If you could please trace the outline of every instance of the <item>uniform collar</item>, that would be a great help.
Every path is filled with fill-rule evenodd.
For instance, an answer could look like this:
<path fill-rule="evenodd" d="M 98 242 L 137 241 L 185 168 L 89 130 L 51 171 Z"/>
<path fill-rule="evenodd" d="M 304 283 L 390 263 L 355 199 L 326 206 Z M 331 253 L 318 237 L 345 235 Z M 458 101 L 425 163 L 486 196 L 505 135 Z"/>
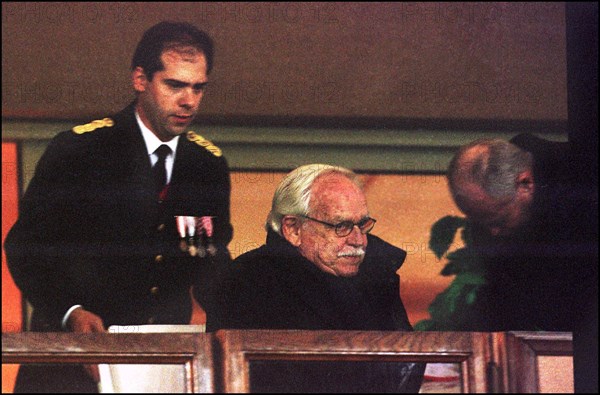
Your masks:
<path fill-rule="evenodd" d="M 180 135 L 167 142 L 161 141 L 150 129 L 145 126 L 140 117 L 137 111 L 135 111 L 135 117 L 142 134 L 142 136 L 145 142 L 148 154 L 149 155 L 153 154 L 156 149 L 161 145 L 165 144 L 171 148 L 172 154 L 174 156 L 177 148 Z"/>

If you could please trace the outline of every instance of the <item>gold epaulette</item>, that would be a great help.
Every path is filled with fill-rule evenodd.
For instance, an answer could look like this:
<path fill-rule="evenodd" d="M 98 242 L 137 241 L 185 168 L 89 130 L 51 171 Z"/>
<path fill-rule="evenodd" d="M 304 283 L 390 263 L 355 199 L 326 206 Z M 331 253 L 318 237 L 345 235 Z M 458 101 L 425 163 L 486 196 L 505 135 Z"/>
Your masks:
<path fill-rule="evenodd" d="M 99 128 L 110 127 L 114 125 L 114 121 L 110 118 L 105 118 L 100 120 L 95 120 L 89 123 L 83 125 L 79 125 L 72 128 L 72 131 L 77 134 L 81 134 L 93 131 Z"/>
<path fill-rule="evenodd" d="M 192 131 L 187 131 L 187 139 L 206 149 L 207 150 L 217 157 L 221 157 L 222 153 L 221 149 L 216 146 L 211 142 L 207 140 L 203 137 L 199 135 Z"/>

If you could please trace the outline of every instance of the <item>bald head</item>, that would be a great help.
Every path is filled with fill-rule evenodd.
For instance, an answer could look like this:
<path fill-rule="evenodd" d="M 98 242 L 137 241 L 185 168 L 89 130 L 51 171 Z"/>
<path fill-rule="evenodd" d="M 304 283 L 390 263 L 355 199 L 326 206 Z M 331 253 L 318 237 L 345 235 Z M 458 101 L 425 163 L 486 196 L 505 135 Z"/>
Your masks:
<path fill-rule="evenodd" d="M 498 139 L 486 139 L 475 141 L 461 148 L 451 161 L 448 171 L 449 186 L 454 200 L 461 211 L 472 221 L 486 228 L 494 235 L 509 235 L 521 227 L 530 219 L 530 207 L 533 200 L 534 182 L 532 169 L 533 163 L 531 154 L 506 141 Z"/>

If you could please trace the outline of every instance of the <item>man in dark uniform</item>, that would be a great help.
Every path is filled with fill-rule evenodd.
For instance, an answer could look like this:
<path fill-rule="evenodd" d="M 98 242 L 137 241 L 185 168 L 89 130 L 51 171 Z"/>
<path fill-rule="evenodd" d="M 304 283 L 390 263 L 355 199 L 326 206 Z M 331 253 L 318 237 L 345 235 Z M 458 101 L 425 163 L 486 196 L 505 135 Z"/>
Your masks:
<path fill-rule="evenodd" d="M 32 331 L 104 332 L 111 325 L 190 324 L 192 308 L 190 289 L 209 317 L 214 312 L 220 276 L 230 260 L 227 246 L 231 239 L 229 169 L 220 149 L 188 128 L 198 111 L 213 63 L 213 43 L 208 35 L 189 24 L 162 22 L 146 31 L 135 52 L 132 63 L 132 82 L 137 99 L 117 115 L 88 123 L 59 134 L 51 141 L 21 202 L 19 218 L 7 237 L 5 245 L 10 271 L 24 296 L 33 306 Z M 62 392 L 67 391 L 97 391 L 93 366 L 87 373 L 79 366 L 24 366 L 17 380 L 16 391 Z M 191 217 L 193 224 L 177 228 L 176 217 Z M 190 232 L 202 232 L 201 239 L 189 242 Z"/>
<path fill-rule="evenodd" d="M 400 294 L 400 280 L 397 273 L 406 256 L 406 252 L 383 241 L 375 236 L 368 235 L 376 221 L 369 216 L 365 197 L 356 174 L 347 169 L 325 165 L 314 164 L 300 167 L 289 174 L 279 185 L 274 195 L 272 208 L 267 221 L 267 238 L 266 245 L 242 255 L 234 261 L 234 269 L 227 283 L 227 305 L 217 323 L 209 316 L 207 326 L 231 329 L 278 329 L 412 331 Z M 264 364 L 253 362 L 253 392 L 418 392 L 423 375 L 424 365 L 413 363 L 353 362 L 329 362 L 322 366 L 313 362 L 269 362 Z"/>

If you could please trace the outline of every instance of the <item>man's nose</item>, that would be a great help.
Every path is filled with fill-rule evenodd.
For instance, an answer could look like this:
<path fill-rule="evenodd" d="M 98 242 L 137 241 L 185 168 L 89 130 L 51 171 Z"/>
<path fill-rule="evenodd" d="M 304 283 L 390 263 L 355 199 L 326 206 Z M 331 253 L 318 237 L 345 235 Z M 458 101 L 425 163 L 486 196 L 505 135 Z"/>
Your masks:
<path fill-rule="evenodd" d="M 191 87 L 183 90 L 179 99 L 179 105 L 183 107 L 189 108 L 193 108 L 198 104 L 200 99 L 201 99 L 201 95 L 199 95 L 195 94 Z"/>
<path fill-rule="evenodd" d="M 347 240 L 348 244 L 355 246 L 363 246 L 365 245 L 366 235 L 361 232 L 359 227 L 356 225 L 354 225 L 351 232 L 347 237 Z"/>

